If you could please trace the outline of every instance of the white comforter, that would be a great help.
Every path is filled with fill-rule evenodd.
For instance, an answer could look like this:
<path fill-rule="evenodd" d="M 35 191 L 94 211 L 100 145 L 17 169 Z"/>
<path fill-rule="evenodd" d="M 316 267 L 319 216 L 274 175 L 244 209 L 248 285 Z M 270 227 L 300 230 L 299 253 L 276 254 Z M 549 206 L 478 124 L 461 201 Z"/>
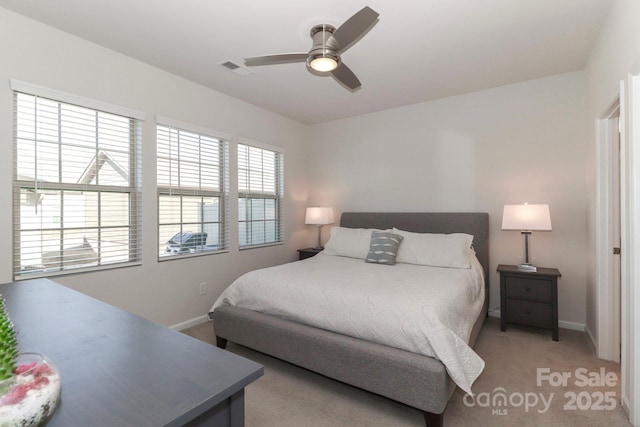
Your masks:
<path fill-rule="evenodd" d="M 210 311 L 221 305 L 232 305 L 257 311 L 373 342 L 437 358 L 443 363 L 454 382 L 467 393 L 471 394 L 471 385 L 484 369 L 484 362 L 468 345 L 470 333 L 483 305 L 485 295 L 482 268 L 474 255 L 471 269 L 442 268 L 403 264 L 393 266 L 370 264 L 358 259 L 320 254 L 314 257 L 301 261 L 249 272 L 238 279 L 222 293 Z"/>

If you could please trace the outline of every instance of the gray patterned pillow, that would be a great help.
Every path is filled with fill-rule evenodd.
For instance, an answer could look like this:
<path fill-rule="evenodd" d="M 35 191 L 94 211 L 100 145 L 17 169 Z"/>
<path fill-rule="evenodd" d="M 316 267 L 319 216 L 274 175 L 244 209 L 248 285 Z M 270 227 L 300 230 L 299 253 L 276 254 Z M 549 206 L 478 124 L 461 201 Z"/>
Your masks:
<path fill-rule="evenodd" d="M 390 232 L 382 231 L 373 231 L 371 235 L 370 249 L 364 262 L 390 265 L 394 265 L 396 262 L 396 258 L 400 244 L 404 237 Z"/>

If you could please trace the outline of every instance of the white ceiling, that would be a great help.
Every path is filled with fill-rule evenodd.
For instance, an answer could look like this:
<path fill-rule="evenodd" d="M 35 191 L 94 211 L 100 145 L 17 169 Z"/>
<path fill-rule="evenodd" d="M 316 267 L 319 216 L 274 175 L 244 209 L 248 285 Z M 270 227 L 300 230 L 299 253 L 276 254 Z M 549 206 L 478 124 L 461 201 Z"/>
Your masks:
<path fill-rule="evenodd" d="M 598 35 L 613 0 L 331 0 L 316 1 L 274 0 L 0 0 L 0 6 L 112 49 L 211 88 L 305 123 L 317 123 L 582 69 Z M 369 6 L 380 14 L 379 22 L 358 42 L 341 57 L 362 81 L 362 88 L 352 94 L 331 78 L 311 75 L 303 63 L 254 67 L 255 74 L 241 77 L 217 65 L 227 59 L 242 63 L 242 58 L 267 54 L 308 51 L 312 45 L 308 29 L 320 23 L 339 25 L 364 6 Z"/>

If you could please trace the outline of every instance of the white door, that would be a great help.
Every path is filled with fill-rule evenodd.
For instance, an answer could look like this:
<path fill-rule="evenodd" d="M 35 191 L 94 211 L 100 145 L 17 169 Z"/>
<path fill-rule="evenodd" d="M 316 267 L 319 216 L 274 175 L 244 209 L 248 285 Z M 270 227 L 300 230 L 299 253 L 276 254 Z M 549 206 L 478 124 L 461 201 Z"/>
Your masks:
<path fill-rule="evenodd" d="M 613 126 L 611 144 L 611 198 L 611 235 L 612 239 L 611 243 L 610 252 L 612 269 L 611 282 L 611 289 L 613 310 L 612 333 L 613 334 L 612 341 L 613 360 L 617 362 L 621 361 L 621 192 L 621 159 L 620 152 L 621 148 L 619 108 L 617 112 L 618 117 L 612 118 Z"/>

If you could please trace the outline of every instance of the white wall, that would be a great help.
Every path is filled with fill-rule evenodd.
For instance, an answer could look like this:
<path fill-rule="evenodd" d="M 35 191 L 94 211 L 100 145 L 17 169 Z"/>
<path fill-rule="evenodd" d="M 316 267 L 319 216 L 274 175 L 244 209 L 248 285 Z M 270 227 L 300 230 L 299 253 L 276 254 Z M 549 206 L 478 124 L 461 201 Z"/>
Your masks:
<path fill-rule="evenodd" d="M 582 327 L 586 319 L 585 306 L 587 207 L 585 180 L 585 155 L 587 134 L 590 130 L 586 124 L 585 82 L 582 71 L 566 74 L 312 126 L 311 157 L 315 159 L 311 184 L 310 203 L 336 206 L 338 211 L 481 211 L 490 213 L 491 308 L 499 307 L 499 280 L 495 269 L 498 263 L 516 264 L 522 261 L 522 238 L 518 232 L 500 230 L 503 205 L 510 203 L 549 203 L 554 231 L 534 233 L 532 243 L 533 262 L 538 265 L 559 268 L 562 274 L 559 284 L 559 317 L 565 326 Z"/>
<path fill-rule="evenodd" d="M 587 83 L 590 119 L 594 119 L 602 113 L 613 100 L 619 91 L 619 82 L 626 78 L 627 73 L 636 60 L 640 57 L 640 27 L 637 23 L 640 19 L 640 3 L 636 0 L 615 0 L 600 35 L 585 67 L 585 76 Z"/>
<path fill-rule="evenodd" d="M 143 266 L 55 278 L 61 283 L 142 316 L 166 325 L 173 325 L 205 314 L 221 291 L 242 273 L 256 268 L 287 262 L 297 258 L 295 249 L 309 245 L 311 233 L 303 224 L 307 193 L 306 170 L 308 157 L 304 151 L 307 127 L 298 123 L 182 79 L 130 58 L 61 32 L 0 8 L 0 146 L 3 154 L 0 158 L 0 235 L 4 236 L 4 244 L 0 246 L 0 284 L 12 280 L 11 216 L 12 206 L 12 94 L 9 83 L 11 78 L 146 112 L 147 119 L 143 126 Z M 286 184 L 285 213 L 286 245 L 237 252 L 237 244 L 229 253 L 160 263 L 157 259 L 157 217 L 155 173 L 155 114 L 285 148 Z M 209 282 L 209 293 L 203 297 L 199 296 L 199 282 Z M 232 208 L 231 215 L 233 225 L 238 214 Z"/>

